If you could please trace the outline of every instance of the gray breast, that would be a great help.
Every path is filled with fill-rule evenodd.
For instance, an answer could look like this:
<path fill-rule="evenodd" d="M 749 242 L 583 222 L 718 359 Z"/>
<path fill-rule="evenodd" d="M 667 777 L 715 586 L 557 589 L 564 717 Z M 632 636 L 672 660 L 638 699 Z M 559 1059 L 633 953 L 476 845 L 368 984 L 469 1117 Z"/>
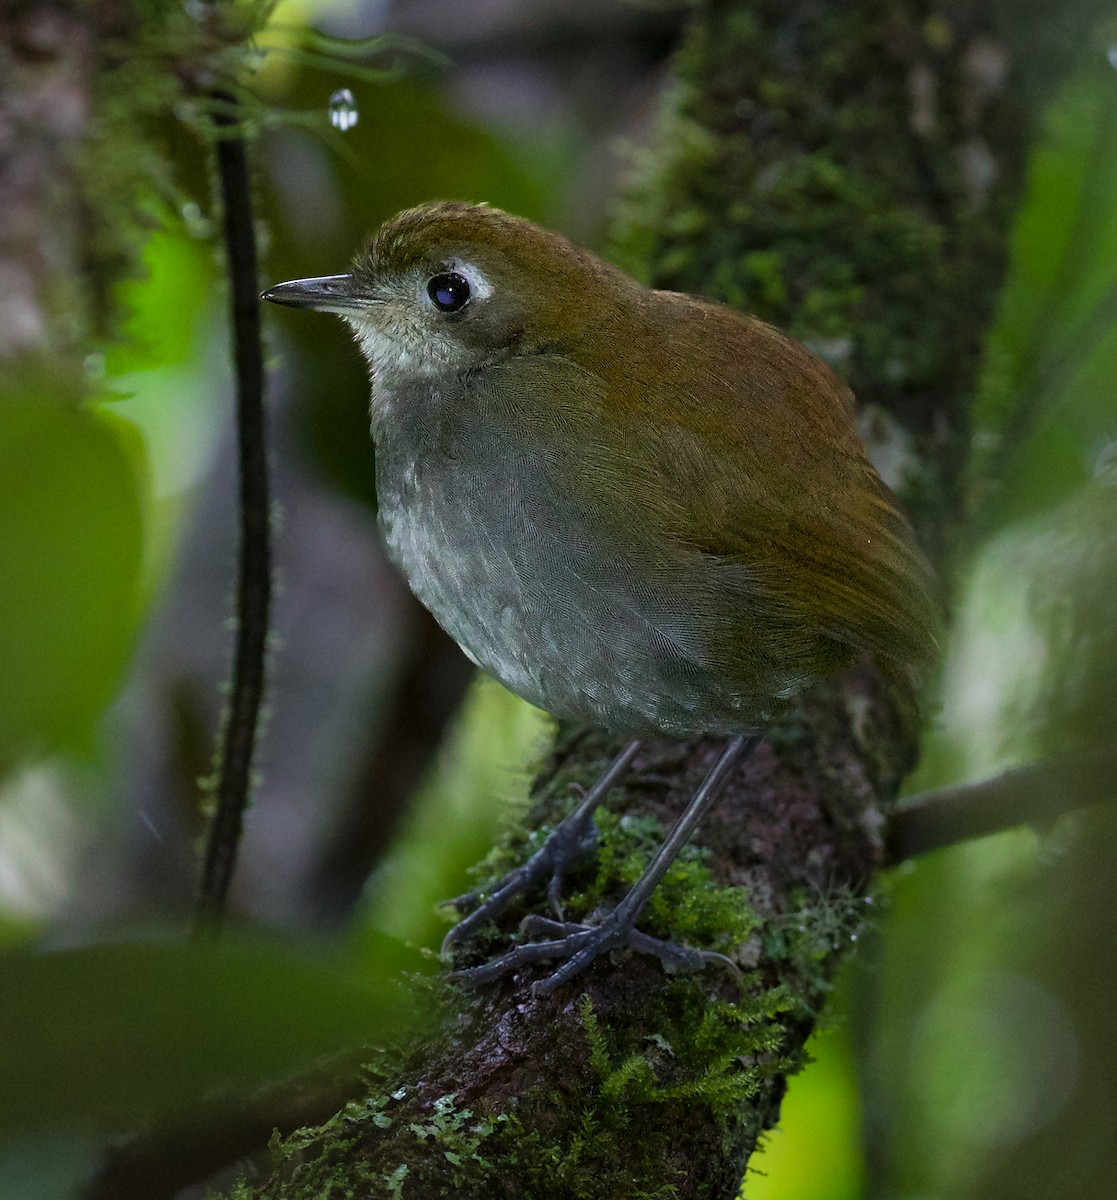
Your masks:
<path fill-rule="evenodd" d="M 559 716 L 632 733 L 730 732 L 755 727 L 766 715 L 757 711 L 755 697 L 734 694 L 703 658 L 693 636 L 673 614 L 685 610 L 691 597 L 671 594 L 637 577 L 622 547 L 610 554 L 586 504 L 563 492 L 563 471 L 544 444 L 530 444 L 498 424 L 465 435 L 449 412 L 459 411 L 464 398 L 441 395 L 435 408 L 425 390 L 421 407 L 397 393 L 377 427 L 377 475 L 381 526 L 390 553 L 420 600 L 473 661 L 528 701 Z"/>

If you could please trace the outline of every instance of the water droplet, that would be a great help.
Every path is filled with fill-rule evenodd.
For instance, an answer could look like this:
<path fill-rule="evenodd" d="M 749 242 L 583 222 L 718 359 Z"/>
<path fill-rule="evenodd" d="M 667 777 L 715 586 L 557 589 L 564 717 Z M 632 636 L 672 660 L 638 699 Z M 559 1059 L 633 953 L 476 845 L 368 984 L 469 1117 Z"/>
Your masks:
<path fill-rule="evenodd" d="M 94 381 L 104 378 L 106 371 L 106 362 L 105 355 L 100 352 L 92 352 L 84 357 L 83 366 L 87 378 Z"/>
<path fill-rule="evenodd" d="M 192 201 L 188 201 L 182 205 L 180 211 L 187 231 L 191 236 L 204 239 L 210 237 L 213 232 L 213 222 L 206 217 L 198 204 Z"/>
<path fill-rule="evenodd" d="M 1116 43 L 1109 46 L 1106 53 L 1107 60 L 1112 68 L 1117 69 L 1117 43 Z"/>
<path fill-rule="evenodd" d="M 351 90 L 347 88 L 337 89 L 331 96 L 328 108 L 329 119 L 332 126 L 342 132 L 350 131 L 359 121 L 359 110 L 354 96 Z"/>

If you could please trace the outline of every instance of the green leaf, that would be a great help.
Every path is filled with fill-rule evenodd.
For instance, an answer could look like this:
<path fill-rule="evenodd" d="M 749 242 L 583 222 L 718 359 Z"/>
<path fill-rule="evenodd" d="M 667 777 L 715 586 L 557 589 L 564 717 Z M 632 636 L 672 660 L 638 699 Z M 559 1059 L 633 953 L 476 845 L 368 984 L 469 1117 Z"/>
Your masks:
<path fill-rule="evenodd" d="M 0 772 L 18 760 L 84 741 L 113 691 L 131 651 L 139 616 L 147 480 L 138 440 L 131 426 L 106 412 L 83 406 L 66 380 L 38 377 L 0 380 L 0 664 Z"/>
<path fill-rule="evenodd" d="M 1090 478 L 1099 455 L 1113 439 L 1115 411 L 1112 380 L 1117 376 L 1117 94 L 1111 70 L 1100 58 L 1066 87 L 1047 115 L 1046 137 L 1032 154 L 1027 195 L 1014 229 L 1010 270 L 996 321 L 988 339 L 980 389 L 974 409 L 975 448 L 969 468 L 976 512 L 985 532 L 1021 517 L 1034 515 L 1065 499 Z"/>
<path fill-rule="evenodd" d="M 113 1127 L 150 1117 L 185 1113 L 218 1088 L 243 1088 L 285 1076 L 341 1049 L 382 1042 L 416 1023 L 417 1004 L 397 979 L 405 951 L 383 938 L 379 952 L 379 983 L 359 982 L 311 957 L 239 940 L 215 949 L 163 943 L 105 945 L 37 955 L 10 953 L 0 957 L 0 1130 L 55 1129 L 69 1125 Z"/>

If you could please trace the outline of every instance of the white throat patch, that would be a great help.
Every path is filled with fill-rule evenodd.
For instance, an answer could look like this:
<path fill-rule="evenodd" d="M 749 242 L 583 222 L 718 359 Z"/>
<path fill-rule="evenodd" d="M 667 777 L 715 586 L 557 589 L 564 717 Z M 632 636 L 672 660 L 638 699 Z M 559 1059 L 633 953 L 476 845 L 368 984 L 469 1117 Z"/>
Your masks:
<path fill-rule="evenodd" d="M 429 276 L 416 270 L 400 280 L 391 292 L 365 313 L 342 313 L 370 367 L 374 382 L 399 373 L 412 377 L 436 375 L 468 365 L 469 355 L 453 333 L 452 327 L 440 325 L 448 317 L 437 310 L 428 292 Z M 479 268 L 468 262 L 448 260 L 443 269 L 462 275 L 470 285 L 470 304 L 485 302 L 493 293 L 493 286 Z"/>

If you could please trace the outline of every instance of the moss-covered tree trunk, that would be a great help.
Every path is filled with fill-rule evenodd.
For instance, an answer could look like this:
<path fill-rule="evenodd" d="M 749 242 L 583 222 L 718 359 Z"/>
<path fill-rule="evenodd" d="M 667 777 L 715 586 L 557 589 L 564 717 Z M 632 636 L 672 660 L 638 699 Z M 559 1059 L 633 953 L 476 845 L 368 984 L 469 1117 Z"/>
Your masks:
<path fill-rule="evenodd" d="M 1069 6 L 906 0 L 701 0 L 680 50 L 659 137 L 616 224 L 615 255 L 655 285 L 710 294 L 782 324 L 825 356 L 858 392 L 864 433 L 883 471 L 908 503 L 928 550 L 943 565 L 961 509 L 959 474 L 968 443 L 967 411 L 983 336 L 994 306 L 1028 146 L 1041 106 L 1102 6 L 1092 0 Z M 629 953 L 599 964 L 546 1000 L 532 997 L 528 973 L 459 1000 L 439 1034 L 332 1122 L 277 1145 L 274 1174 L 244 1194 L 272 1197 L 733 1197 L 759 1135 L 771 1126 L 842 956 L 850 951 L 881 854 L 891 800 L 916 757 L 918 722 L 889 684 L 866 667 L 816 688 L 737 773 L 685 862 L 669 877 L 644 926 L 725 950 L 741 965 L 745 987 L 718 973 L 671 977 L 657 962 Z M 715 744 L 648 744 L 604 815 L 600 865 L 571 903 L 579 913 L 617 897 L 646 850 L 650 819 L 669 823 L 712 760 Z M 536 785 L 532 810 L 494 870 L 522 853 L 528 832 L 552 823 L 570 804 L 572 782 L 588 783 L 617 747 L 596 736 L 565 735 Z"/>

